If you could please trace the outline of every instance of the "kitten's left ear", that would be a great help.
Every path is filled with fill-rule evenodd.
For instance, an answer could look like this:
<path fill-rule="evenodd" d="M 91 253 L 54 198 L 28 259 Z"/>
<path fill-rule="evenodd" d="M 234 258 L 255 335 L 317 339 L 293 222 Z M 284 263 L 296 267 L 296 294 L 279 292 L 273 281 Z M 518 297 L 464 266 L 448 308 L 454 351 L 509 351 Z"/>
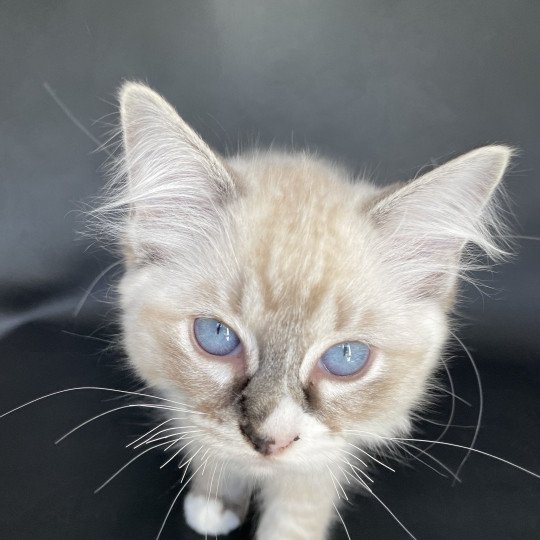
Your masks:
<path fill-rule="evenodd" d="M 180 117 L 171 105 L 158 94 L 143 84 L 128 82 L 121 89 L 119 97 L 124 156 L 123 167 L 125 177 L 120 195 L 115 202 L 126 211 L 122 242 L 130 256 L 139 260 L 166 256 L 168 252 L 198 250 L 204 242 L 216 237 L 222 226 L 222 212 L 227 202 L 234 197 L 236 189 L 231 176 L 220 158 Z"/>
<path fill-rule="evenodd" d="M 405 286 L 416 295 L 444 296 L 451 293 L 457 277 L 475 266 L 474 259 L 463 257 L 464 247 L 473 243 L 495 260 L 505 253 L 498 245 L 502 224 L 498 213 L 494 195 L 512 155 L 511 148 L 496 145 L 485 147 L 472 151 L 439 167 L 396 190 L 375 204 L 370 213 L 382 235 L 384 256 L 393 269 L 394 275 L 404 280 Z"/>

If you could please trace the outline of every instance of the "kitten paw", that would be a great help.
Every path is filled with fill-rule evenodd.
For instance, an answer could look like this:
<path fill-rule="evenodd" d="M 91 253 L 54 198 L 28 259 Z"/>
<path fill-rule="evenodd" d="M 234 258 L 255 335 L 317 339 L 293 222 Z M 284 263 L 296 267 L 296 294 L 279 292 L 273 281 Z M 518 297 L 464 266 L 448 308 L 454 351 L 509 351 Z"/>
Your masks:
<path fill-rule="evenodd" d="M 214 498 L 208 499 L 206 496 L 189 493 L 184 500 L 184 511 L 187 524 L 198 533 L 202 535 L 223 535 L 227 534 L 238 527 L 241 523 L 240 518 L 231 509 L 226 509 L 221 501 Z"/>

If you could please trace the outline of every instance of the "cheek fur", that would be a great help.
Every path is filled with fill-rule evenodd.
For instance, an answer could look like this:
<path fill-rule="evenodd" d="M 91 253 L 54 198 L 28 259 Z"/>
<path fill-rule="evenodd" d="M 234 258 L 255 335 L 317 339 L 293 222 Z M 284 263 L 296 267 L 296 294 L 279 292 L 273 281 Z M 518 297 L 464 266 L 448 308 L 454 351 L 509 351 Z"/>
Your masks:
<path fill-rule="evenodd" d="M 233 403 L 236 395 L 243 385 L 245 376 L 242 369 L 230 362 L 212 359 L 200 355 L 194 348 L 188 321 L 180 321 L 169 313 L 152 306 L 146 306 L 141 309 L 137 318 L 131 322 L 128 334 L 135 338 L 136 346 L 131 346 L 129 352 L 131 362 L 146 379 L 160 387 L 166 386 L 176 388 L 184 395 L 202 412 L 221 419 L 221 412 Z"/>

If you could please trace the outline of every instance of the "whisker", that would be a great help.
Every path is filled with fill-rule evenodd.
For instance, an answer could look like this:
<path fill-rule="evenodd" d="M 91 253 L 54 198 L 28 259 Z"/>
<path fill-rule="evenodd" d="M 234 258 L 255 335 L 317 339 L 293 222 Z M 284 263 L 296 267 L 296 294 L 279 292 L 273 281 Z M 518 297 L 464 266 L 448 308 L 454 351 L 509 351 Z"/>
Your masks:
<path fill-rule="evenodd" d="M 367 456 L 374 461 L 392 472 L 395 472 L 395 470 L 381 461 L 377 459 L 366 451 L 351 443 L 347 443 L 351 446 L 352 446 Z"/>
<path fill-rule="evenodd" d="M 454 399 L 458 400 L 464 404 L 469 407 L 472 407 L 472 404 L 468 401 L 460 396 L 445 388 L 444 387 L 434 386 L 434 388 L 436 388 L 441 391 L 449 395 L 453 396 Z"/>
<path fill-rule="evenodd" d="M 192 435 L 191 437 L 186 437 L 187 440 L 188 438 L 188 442 L 184 445 L 160 466 L 160 469 L 164 468 L 164 467 L 180 454 L 185 448 L 194 442 L 197 437 L 196 435 Z M 182 437 L 172 442 L 174 443 L 167 447 L 167 449 L 169 448 L 181 440 L 182 440 Z M 182 465 L 178 467 L 180 470 L 183 465 Z"/>
<path fill-rule="evenodd" d="M 424 422 L 438 426 L 444 427 L 448 426 L 449 428 L 464 429 L 475 429 L 477 425 L 468 425 L 452 424 L 434 421 L 418 414 L 414 416 L 419 419 L 423 422 Z"/>
<path fill-rule="evenodd" d="M 500 457 L 478 449 L 476 448 L 472 448 L 444 441 L 437 441 L 436 444 L 440 444 L 446 446 L 458 448 L 466 450 L 470 453 L 471 452 L 486 456 L 506 464 L 522 471 L 536 478 L 540 479 L 540 475 L 530 470 L 516 464 L 510 461 Z M 425 440 L 421 439 L 397 439 L 404 441 L 421 442 L 425 443 L 434 441 Z"/>
<path fill-rule="evenodd" d="M 366 473 L 360 468 L 355 466 L 356 469 L 372 483 L 375 481 Z M 354 454 L 345 450 L 340 451 L 344 452 L 353 457 L 362 463 L 363 465 L 367 467 L 367 464 L 359 458 Z"/>
<path fill-rule="evenodd" d="M 73 428 L 56 440 L 54 444 L 58 444 L 65 439 L 83 427 L 92 422 L 107 415 L 115 412 L 121 410 L 131 408 L 149 408 L 158 409 L 171 410 L 179 412 L 192 412 L 190 411 L 185 411 L 165 405 L 149 404 L 130 404 L 118 407 L 106 411 L 88 419 Z"/>
<path fill-rule="evenodd" d="M 334 462 L 334 463 L 339 469 L 342 473 L 346 473 L 348 474 L 346 470 L 345 470 L 338 464 Z M 350 486 L 351 485 L 350 480 L 345 476 L 344 478 L 347 482 Z"/>
<path fill-rule="evenodd" d="M 330 477 L 330 478 L 336 492 L 338 499 L 342 499 L 341 498 L 340 494 L 337 488 L 337 486 L 331 474 Z"/>
<path fill-rule="evenodd" d="M 425 443 L 434 443 L 440 445 L 462 449 L 468 451 L 489 457 L 495 460 L 499 461 L 524 472 L 536 478 L 540 479 L 540 475 L 532 471 L 503 458 L 478 449 L 444 441 L 435 441 L 427 439 L 408 438 L 390 437 L 386 437 L 366 431 L 356 430 L 345 430 L 361 434 L 367 434 L 378 437 L 382 440 L 391 441 L 397 441 Z"/>
<path fill-rule="evenodd" d="M 398 518 L 384 502 L 371 490 L 371 496 L 373 496 L 383 507 L 393 518 L 400 526 L 409 536 L 411 539 L 416 540 L 416 538 L 409 530 Z"/>
<path fill-rule="evenodd" d="M 367 468 L 368 467 L 367 463 L 360 458 L 354 454 L 343 449 L 340 449 L 341 452 L 344 452 L 353 457 L 361 463 Z"/>
<path fill-rule="evenodd" d="M 184 467 L 188 466 L 191 461 L 198 453 L 203 447 L 203 445 L 201 445 L 198 450 L 197 450 L 193 456 L 189 457 L 189 455 L 185 457 L 185 459 L 178 465 L 178 469 L 180 470 Z"/>
<path fill-rule="evenodd" d="M 174 420 L 178 420 L 182 418 L 170 418 L 162 422 L 148 431 L 133 441 L 127 444 L 126 447 L 127 448 L 138 442 L 139 440 L 143 439 L 159 428 Z"/>
<path fill-rule="evenodd" d="M 436 439 L 437 441 L 442 440 L 450 428 L 450 425 L 454 419 L 456 407 L 456 401 L 455 386 L 452 378 L 451 373 L 445 361 L 443 359 L 443 365 L 447 375 L 450 387 L 451 395 L 451 409 L 449 417 L 447 422 L 443 430 Z M 430 445 L 424 449 L 422 449 L 418 455 L 425 453 L 433 446 Z"/>
<path fill-rule="evenodd" d="M 82 309 L 88 298 L 95 287 L 100 280 L 111 270 L 117 266 L 123 264 L 123 261 L 118 261 L 113 263 L 108 266 L 101 272 L 95 278 L 88 287 L 81 299 L 78 303 L 73 313 L 73 317 L 77 317 Z"/>
<path fill-rule="evenodd" d="M 365 481 L 359 476 L 357 471 L 362 471 L 357 467 L 355 466 L 347 460 L 345 460 L 351 469 L 351 470 L 353 474 L 349 473 L 347 472 L 349 471 L 343 471 L 350 475 L 353 479 L 359 483 L 369 492 L 371 492 L 371 489 Z"/>
<path fill-rule="evenodd" d="M 415 454 L 404 447 L 405 446 L 400 445 L 400 448 L 409 455 L 413 459 L 417 460 L 428 468 L 432 470 L 439 475 L 445 478 L 449 478 L 450 477 L 446 474 L 440 471 L 431 465 L 421 458 L 419 456 L 422 454 Z M 413 446 L 413 448 L 417 449 L 418 448 Z"/>
<path fill-rule="evenodd" d="M 205 466 L 204 466 L 201 474 L 203 477 L 206 469 L 206 464 L 207 464 L 209 459 L 211 458 L 211 454 L 210 454 L 205 462 Z M 210 449 L 209 448 L 202 457 L 201 459 L 205 459 L 204 458 Z"/>
<path fill-rule="evenodd" d="M 197 437 L 196 435 L 183 435 L 179 437 L 171 442 L 164 450 L 166 451 L 182 440 L 188 440 L 193 439 Z"/>
<path fill-rule="evenodd" d="M 408 535 L 414 540 L 417 540 L 414 536 L 397 517 L 390 509 L 373 491 L 357 474 L 353 468 L 354 477 L 351 475 L 354 479 L 358 481 L 383 507 L 393 518 Z M 354 467 L 350 462 L 348 466 Z M 354 468 L 358 469 L 357 467 Z"/>
<path fill-rule="evenodd" d="M 221 465 L 220 472 L 218 476 L 217 482 L 216 485 L 216 498 L 219 498 L 219 490 L 222 474 L 226 463 L 224 460 Z"/>
<path fill-rule="evenodd" d="M 156 540 L 159 540 L 163 531 L 168 518 L 174 507 L 180 495 L 183 491 L 189 484 L 192 479 L 197 473 L 203 465 L 202 463 L 190 477 L 186 483 L 186 484 L 182 486 L 173 500 L 167 512 L 159 530 L 156 537 Z"/>
<path fill-rule="evenodd" d="M 127 395 L 131 395 L 145 397 L 167 402 L 172 403 L 187 409 L 194 409 L 191 406 L 172 400 L 158 396 L 148 394 L 139 392 L 129 391 L 104 387 L 83 386 L 81 387 L 74 387 L 53 392 L 36 398 L 14 408 L 0 415 L 0 419 L 1 419 L 17 411 L 42 400 L 65 393 L 75 391 L 83 391 L 87 390 L 112 392 Z M 197 414 L 205 414 L 207 413 L 197 412 Z M 196 411 L 187 411 L 191 413 Z"/>
<path fill-rule="evenodd" d="M 351 538 L 345 523 L 343 518 L 338 510 L 336 505 L 334 504 L 336 503 L 332 503 L 337 514 L 343 526 L 348 539 L 349 540 L 351 540 Z"/>
<path fill-rule="evenodd" d="M 208 509 L 211 492 L 214 479 L 215 473 L 217 469 L 218 463 L 219 462 L 215 461 L 214 468 L 212 474 L 207 496 L 206 513 L 205 519 L 208 521 Z M 205 531 L 205 540 L 209 539 L 208 538 L 208 533 L 209 532 Z"/>
<path fill-rule="evenodd" d="M 184 470 L 183 474 L 181 478 L 181 482 L 183 482 L 189 468 L 189 465 L 191 462 L 197 455 L 203 447 L 202 444 L 201 446 L 191 458 L 187 463 Z M 203 455 L 201 459 L 202 462 L 202 458 L 203 460 L 205 456 L 208 451 L 208 448 L 207 451 Z M 179 466 L 178 468 L 180 469 L 181 467 Z"/>
<path fill-rule="evenodd" d="M 146 449 L 130 460 L 119 469 L 104 482 L 100 486 L 94 490 L 94 494 L 96 494 L 100 491 L 107 485 L 124 470 L 132 463 L 147 453 L 167 443 L 160 443 Z"/>
<path fill-rule="evenodd" d="M 423 453 L 429 458 L 436 463 L 442 468 L 453 478 L 455 482 L 462 483 L 461 479 L 447 466 L 441 461 L 435 457 L 425 449 Z M 414 448 L 416 450 L 420 450 L 419 448 L 411 444 L 412 443 L 403 442 L 404 445 Z M 440 441 L 437 440 L 432 443 L 433 445 Z M 417 458 L 419 456 L 413 456 Z M 425 466 L 427 464 L 424 462 Z M 421 455 L 422 453 L 418 454 Z"/>
<path fill-rule="evenodd" d="M 91 335 L 87 335 L 69 331 L 62 329 L 61 333 L 72 336 L 82 338 L 88 340 L 98 341 L 98 342 L 107 344 L 108 345 L 112 347 L 113 343 L 112 339 L 106 339 L 98 337 Z"/>
<path fill-rule="evenodd" d="M 328 465 L 326 465 L 329 472 L 331 476 L 337 483 L 337 484 L 341 490 L 346 501 L 347 500 L 348 502 L 348 498 L 345 491 L 343 487 L 337 478 L 333 473 Z"/>
<path fill-rule="evenodd" d="M 138 447 L 144 445 L 150 444 L 153 442 L 160 440 L 170 439 L 174 439 L 175 437 L 179 437 L 175 440 L 181 440 L 187 436 L 188 435 L 201 433 L 203 431 L 201 430 L 188 430 L 190 431 L 180 432 L 176 432 L 171 434 L 165 435 L 161 437 L 153 439 L 153 441 L 143 442 L 145 443 L 139 443 Z"/>
<path fill-rule="evenodd" d="M 73 124 L 81 131 L 95 144 L 96 144 L 98 149 L 102 148 L 102 143 L 81 123 L 69 109 L 64 102 L 60 99 L 56 93 L 46 81 L 41 84 L 45 90 L 62 111 Z M 114 156 L 105 149 L 103 149 L 111 158 Z"/>
<path fill-rule="evenodd" d="M 459 476 L 471 452 L 477 441 L 481 425 L 483 413 L 483 389 L 479 371 L 474 360 L 470 352 L 458 336 L 449 331 L 462 347 L 468 358 L 474 371 L 478 388 L 479 404 L 477 421 L 477 425 L 468 451 L 462 460 L 456 471 L 456 476 Z"/>
<path fill-rule="evenodd" d="M 346 458 L 340 457 L 339 459 L 344 463 L 346 463 L 351 469 L 357 479 L 363 484 L 367 485 L 358 475 L 357 471 L 362 472 L 360 468 L 354 465 L 348 460 Z M 374 481 L 370 479 L 372 482 Z"/>
<path fill-rule="evenodd" d="M 343 467 L 339 467 L 342 472 L 346 475 L 351 477 L 354 481 L 358 482 L 360 481 L 359 477 L 352 474 L 348 471 L 347 470 L 342 468 Z M 350 481 L 346 478 L 346 479 L 350 485 Z"/>
<path fill-rule="evenodd" d="M 149 444 L 155 441 L 180 435 L 189 433 L 200 432 L 203 430 L 199 429 L 189 429 L 192 428 L 197 428 L 197 426 L 186 426 L 180 427 L 176 426 L 178 427 L 169 428 L 165 430 L 161 430 L 147 438 L 147 439 L 140 442 L 132 448 L 137 448 L 143 445 Z M 173 431 L 175 432 L 159 437 L 157 436 L 164 433 L 168 431 Z"/>

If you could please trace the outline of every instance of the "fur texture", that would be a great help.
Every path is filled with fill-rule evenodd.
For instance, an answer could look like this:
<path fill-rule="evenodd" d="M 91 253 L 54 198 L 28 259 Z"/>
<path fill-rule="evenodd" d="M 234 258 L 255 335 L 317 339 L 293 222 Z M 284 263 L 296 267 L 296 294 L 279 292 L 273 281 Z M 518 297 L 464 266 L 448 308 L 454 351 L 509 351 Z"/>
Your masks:
<path fill-rule="evenodd" d="M 472 151 L 408 183 L 381 189 L 327 161 L 311 155 L 256 151 L 226 159 L 214 153 L 160 96 L 142 84 L 126 83 L 119 94 L 124 151 L 100 214 L 106 229 L 123 248 L 127 268 L 120 287 L 125 347 L 132 365 L 141 378 L 170 399 L 183 403 L 188 412 L 171 422 L 180 435 L 193 425 L 193 436 L 172 442 L 187 455 L 194 479 L 185 506 L 187 522 L 200 533 L 226 533 L 243 520 L 252 494 L 256 493 L 261 515 L 257 533 L 258 540 L 324 539 L 334 518 L 343 481 L 354 473 L 367 490 L 363 475 L 389 437 L 408 435 L 413 413 L 426 401 L 430 378 L 439 366 L 458 280 L 481 263 L 474 246 L 495 259 L 504 254 L 496 241 L 501 231 L 494 196 L 512 153 L 506 146 L 491 146 Z M 206 355 L 193 338 L 193 320 L 198 317 L 216 318 L 233 328 L 243 343 L 239 353 L 224 359 Z M 370 364 L 357 375 L 339 378 L 322 369 L 319 359 L 330 346 L 347 341 L 360 341 L 371 346 Z M 253 445 L 254 440 L 274 441 L 269 454 L 262 454 Z"/>

